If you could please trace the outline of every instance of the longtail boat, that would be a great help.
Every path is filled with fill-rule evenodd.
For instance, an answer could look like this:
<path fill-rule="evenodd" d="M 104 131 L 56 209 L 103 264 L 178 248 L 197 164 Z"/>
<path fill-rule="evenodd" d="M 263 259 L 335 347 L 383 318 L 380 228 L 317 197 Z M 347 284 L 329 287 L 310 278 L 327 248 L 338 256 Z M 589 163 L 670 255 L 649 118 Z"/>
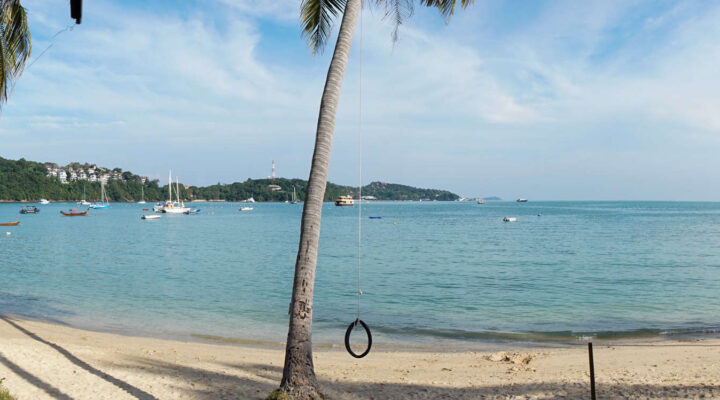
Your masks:
<path fill-rule="evenodd" d="M 74 210 L 69 210 L 69 212 L 60 211 L 60 213 L 64 216 L 84 216 L 88 214 L 88 210 L 84 211 L 85 212 L 80 212 L 76 209 L 72 209 Z"/>
<path fill-rule="evenodd" d="M 0 223 L 0 226 L 16 226 L 20 224 L 20 221 L 15 221 L 17 222 L 4 223 Z"/>

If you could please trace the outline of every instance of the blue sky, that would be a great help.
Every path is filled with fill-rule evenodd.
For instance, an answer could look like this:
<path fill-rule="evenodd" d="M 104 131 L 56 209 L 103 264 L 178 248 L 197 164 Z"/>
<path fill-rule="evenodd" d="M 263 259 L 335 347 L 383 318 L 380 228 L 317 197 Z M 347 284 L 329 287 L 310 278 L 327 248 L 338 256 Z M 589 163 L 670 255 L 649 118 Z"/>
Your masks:
<path fill-rule="evenodd" d="M 720 200 L 720 3 L 699 1 L 527 1 L 481 1 L 446 24 L 434 11 L 417 8 L 414 17 L 402 26 L 398 43 L 391 43 L 391 26 L 378 8 L 366 10 L 363 16 L 362 75 L 359 66 L 359 40 L 355 42 L 341 98 L 329 180 L 342 184 L 358 183 L 359 97 L 362 77 L 364 183 L 377 180 L 448 189 L 465 196 L 496 195 L 509 199 L 611 199 Z M 313 58 L 299 32 L 298 0 L 237 0 L 175 1 L 171 10 L 164 1 L 86 1 L 83 24 L 52 39 L 53 35 L 71 23 L 66 1 L 25 0 L 33 35 L 34 58 L 52 42 L 52 47 L 25 72 L 0 116 L 0 157 L 59 162 L 84 161 L 125 169 L 163 179 L 171 167 L 185 183 L 200 185 L 268 176 L 273 158 L 280 176 L 307 178 L 319 100 L 332 48 Z"/>

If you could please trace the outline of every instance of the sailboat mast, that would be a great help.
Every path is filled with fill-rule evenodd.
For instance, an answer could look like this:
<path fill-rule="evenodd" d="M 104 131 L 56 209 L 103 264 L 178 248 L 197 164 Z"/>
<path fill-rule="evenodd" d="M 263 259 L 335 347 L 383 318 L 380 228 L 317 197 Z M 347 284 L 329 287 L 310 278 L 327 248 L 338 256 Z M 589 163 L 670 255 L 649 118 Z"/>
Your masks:
<path fill-rule="evenodd" d="M 168 186 L 169 196 L 168 201 L 171 202 L 172 202 L 172 186 L 171 173 L 171 169 L 169 172 L 169 182 Z"/>
<path fill-rule="evenodd" d="M 180 203 L 179 192 L 179 179 L 176 175 L 176 195 L 178 204 Z"/>

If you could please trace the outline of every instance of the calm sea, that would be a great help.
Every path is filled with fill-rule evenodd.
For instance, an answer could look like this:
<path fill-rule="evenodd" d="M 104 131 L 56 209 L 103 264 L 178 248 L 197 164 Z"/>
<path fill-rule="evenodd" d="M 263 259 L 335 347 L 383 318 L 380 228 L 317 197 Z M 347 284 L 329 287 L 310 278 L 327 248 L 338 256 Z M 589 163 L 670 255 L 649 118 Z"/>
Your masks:
<path fill-rule="evenodd" d="M 720 331 L 720 203 L 650 202 L 489 202 L 484 205 L 454 202 L 376 202 L 363 205 L 362 290 L 361 316 L 373 329 L 376 342 L 389 344 L 488 343 L 527 341 L 570 341 L 574 338 L 660 336 L 675 333 L 712 333 Z M 0 227 L 0 311 L 66 323 L 79 327 L 143 335 L 181 337 L 208 335 L 249 340 L 284 341 L 287 329 L 287 314 L 303 205 L 256 203 L 252 212 L 238 212 L 239 204 L 203 203 L 200 215 L 164 215 L 160 221 L 142 221 L 140 204 L 112 204 L 109 210 L 91 211 L 88 217 L 67 218 L 58 212 L 75 204 L 42 205 L 40 214 L 23 216 L 19 227 Z M 357 208 L 325 205 L 316 285 L 314 335 L 316 343 L 341 344 L 345 327 L 357 316 Z M 21 204 L 0 204 L 0 223 L 16 220 Z M 517 222 L 503 223 L 503 216 L 516 216 Z"/>

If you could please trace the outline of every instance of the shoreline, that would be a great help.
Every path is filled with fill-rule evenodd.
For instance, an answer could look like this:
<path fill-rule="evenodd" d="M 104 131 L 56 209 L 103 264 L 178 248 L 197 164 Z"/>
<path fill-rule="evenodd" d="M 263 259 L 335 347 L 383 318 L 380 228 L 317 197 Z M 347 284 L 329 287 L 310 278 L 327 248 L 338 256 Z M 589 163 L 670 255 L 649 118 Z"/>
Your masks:
<path fill-rule="evenodd" d="M 45 322 L 2 316 L 0 321 L 0 377 L 6 378 L 3 384 L 19 399 L 71 398 L 76 399 L 118 398 L 165 399 L 262 399 L 280 383 L 285 348 L 272 348 L 250 343 L 208 343 L 129 336 L 84 330 Z M 314 351 L 315 369 L 324 392 L 332 399 L 407 398 L 442 398 L 465 399 L 490 398 L 584 398 L 589 396 L 587 353 L 586 346 L 546 347 L 525 347 L 517 345 L 510 351 L 444 351 L 437 349 L 419 351 L 374 349 L 366 359 L 355 360 L 342 349 L 317 346 Z M 623 344 L 594 343 L 596 381 L 599 398 L 638 397 L 659 398 L 720 397 L 720 379 L 715 372 L 720 364 L 720 339 L 696 339 L 689 341 L 638 342 Z"/>

